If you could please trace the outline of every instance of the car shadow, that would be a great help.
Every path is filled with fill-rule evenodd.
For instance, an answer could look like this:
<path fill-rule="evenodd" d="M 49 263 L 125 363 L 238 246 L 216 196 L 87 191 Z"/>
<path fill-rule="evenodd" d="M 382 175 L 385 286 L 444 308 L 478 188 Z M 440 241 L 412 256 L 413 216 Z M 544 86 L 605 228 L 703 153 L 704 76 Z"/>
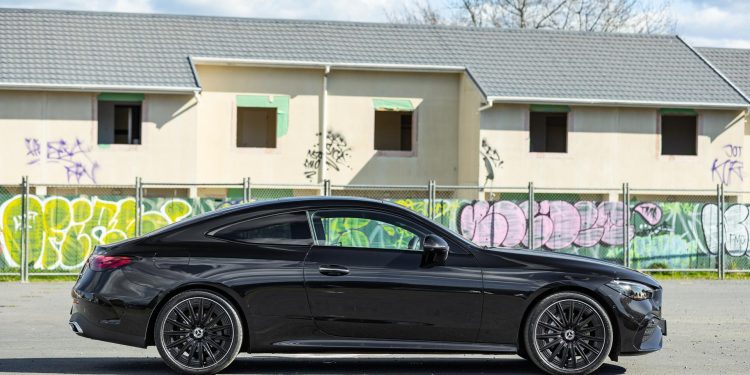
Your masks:
<path fill-rule="evenodd" d="M 322 357 L 314 356 L 299 358 L 252 356 L 254 357 L 240 357 L 222 373 L 233 374 L 350 374 L 354 373 L 383 374 L 405 373 L 414 374 L 534 374 L 541 373 L 529 362 L 517 357 L 496 357 L 492 356 L 467 358 L 457 357 L 379 357 L 375 358 L 361 357 Z M 169 370 L 159 358 L 127 358 L 85 357 L 83 358 L 44 358 L 0 359 L 0 373 L 77 374 L 163 374 Z M 622 374 L 626 372 L 624 368 L 615 364 L 605 363 L 596 374 Z"/>

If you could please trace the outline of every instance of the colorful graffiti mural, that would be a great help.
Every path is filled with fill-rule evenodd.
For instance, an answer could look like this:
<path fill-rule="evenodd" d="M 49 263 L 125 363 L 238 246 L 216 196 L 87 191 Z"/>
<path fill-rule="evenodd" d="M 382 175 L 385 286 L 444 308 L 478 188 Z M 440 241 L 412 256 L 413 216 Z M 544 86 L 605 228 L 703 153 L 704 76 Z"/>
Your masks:
<path fill-rule="evenodd" d="M 134 236 L 136 221 L 135 213 L 136 203 L 133 197 L 117 198 L 48 196 L 44 197 L 32 195 L 28 199 L 29 206 L 27 228 L 28 232 L 29 268 L 35 270 L 61 270 L 66 271 L 79 269 L 96 245 L 120 241 Z M 239 201 L 218 201 L 211 199 L 145 198 L 143 206 L 142 231 L 146 233 L 191 216 L 221 208 Z M 0 205 L 0 269 L 18 268 L 21 260 L 22 236 L 22 196 L 16 195 L 7 200 Z"/>
<path fill-rule="evenodd" d="M 720 248 L 718 227 L 719 213 L 716 204 L 688 202 L 637 202 L 626 206 L 621 202 L 578 200 L 542 200 L 533 204 L 533 248 L 569 253 L 622 262 L 625 239 L 630 244 L 631 266 L 637 268 L 714 268 Z M 115 242 L 135 236 L 135 201 L 133 197 L 88 197 L 40 196 L 30 195 L 28 216 L 29 266 L 32 271 L 71 271 L 79 268 L 96 245 Z M 456 199 L 438 199 L 432 208 L 434 220 L 480 245 L 519 248 L 528 248 L 528 201 L 476 201 Z M 143 198 L 142 232 L 146 233 L 186 218 L 239 203 L 235 200 L 164 198 Z M 723 213 L 724 229 L 724 248 L 729 259 L 729 267 L 750 269 L 750 205 L 729 204 Z M 0 270 L 18 269 L 20 263 L 22 224 L 22 199 L 19 194 L 0 199 Z M 430 210 L 428 199 L 392 199 L 395 203 L 426 216 Z M 399 233 L 386 228 L 381 236 L 400 238 Z M 357 227 L 347 228 L 344 222 L 339 229 L 356 234 Z M 625 225 L 626 216 L 630 223 Z"/>
<path fill-rule="evenodd" d="M 600 243 L 607 245 L 624 245 L 626 234 L 631 240 L 635 234 L 633 225 L 625 228 L 625 210 L 623 202 L 601 202 L 581 201 L 574 203 L 559 200 L 535 202 L 532 207 L 534 231 L 533 248 L 543 247 L 550 250 L 564 249 L 572 246 L 583 247 L 591 247 Z M 508 201 L 493 202 L 479 201 L 472 204 L 464 206 L 460 213 L 459 224 L 460 233 L 477 244 L 484 246 L 528 247 L 528 200 L 518 204 Z M 641 203 L 633 208 L 633 212 L 639 214 L 647 223 L 654 225 L 661 220 L 661 210 L 657 205 L 650 203 Z"/>

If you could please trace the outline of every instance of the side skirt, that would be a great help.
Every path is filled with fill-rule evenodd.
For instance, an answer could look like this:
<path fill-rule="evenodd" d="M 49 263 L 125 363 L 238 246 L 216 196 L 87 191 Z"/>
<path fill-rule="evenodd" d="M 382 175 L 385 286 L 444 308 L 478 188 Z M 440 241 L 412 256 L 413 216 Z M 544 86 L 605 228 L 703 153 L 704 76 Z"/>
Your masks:
<path fill-rule="evenodd" d="M 317 339 L 313 340 L 293 340 L 274 343 L 274 347 L 283 348 L 292 351 L 303 351 L 327 352 L 334 351 L 357 352 L 382 352 L 403 351 L 427 353 L 442 352 L 476 353 L 515 354 L 517 350 L 516 346 L 503 344 L 465 343 L 418 341 L 388 340 L 339 339 L 324 340 Z"/>

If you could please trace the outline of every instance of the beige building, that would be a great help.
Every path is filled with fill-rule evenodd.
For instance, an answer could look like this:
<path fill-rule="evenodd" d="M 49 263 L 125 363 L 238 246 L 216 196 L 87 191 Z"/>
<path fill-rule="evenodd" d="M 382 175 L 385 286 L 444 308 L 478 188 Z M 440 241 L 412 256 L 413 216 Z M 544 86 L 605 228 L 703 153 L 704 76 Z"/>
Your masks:
<path fill-rule="evenodd" d="M 718 183 L 737 190 L 746 189 L 743 172 L 748 100 L 743 91 L 700 53 L 675 36 L 661 36 L 408 26 L 329 22 L 285 21 L 179 16 L 19 10 L 0 10 L 0 144 L 2 148 L 0 184 L 18 183 L 22 175 L 39 184 L 132 185 L 137 176 L 146 181 L 170 183 L 237 182 L 248 176 L 255 183 L 304 185 L 328 180 L 341 185 L 426 185 L 431 179 L 442 185 L 525 186 L 530 182 L 543 187 L 610 188 L 626 183 L 641 189 L 714 189 Z"/>

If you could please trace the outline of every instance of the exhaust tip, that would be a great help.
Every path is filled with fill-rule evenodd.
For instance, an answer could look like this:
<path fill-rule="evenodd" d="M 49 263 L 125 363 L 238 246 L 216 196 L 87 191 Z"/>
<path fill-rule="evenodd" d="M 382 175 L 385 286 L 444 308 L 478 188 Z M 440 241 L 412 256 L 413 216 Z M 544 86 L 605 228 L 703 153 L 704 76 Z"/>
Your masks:
<path fill-rule="evenodd" d="M 69 324 L 73 332 L 79 335 L 83 335 L 83 331 L 79 324 L 76 322 L 69 322 Z"/>

